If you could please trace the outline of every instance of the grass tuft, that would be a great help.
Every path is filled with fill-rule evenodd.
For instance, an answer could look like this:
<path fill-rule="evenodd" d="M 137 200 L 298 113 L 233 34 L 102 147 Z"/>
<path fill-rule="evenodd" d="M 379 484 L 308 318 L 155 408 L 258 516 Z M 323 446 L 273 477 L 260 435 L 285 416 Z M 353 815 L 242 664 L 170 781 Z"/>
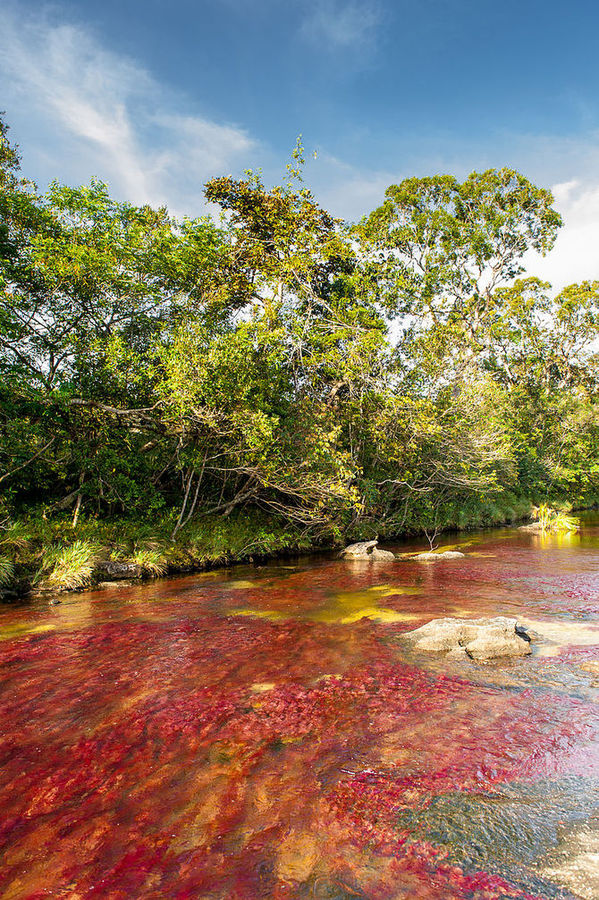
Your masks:
<path fill-rule="evenodd" d="M 93 542 L 82 540 L 77 540 L 70 545 L 51 549 L 44 555 L 39 575 L 47 574 L 43 580 L 44 586 L 61 591 L 77 590 L 90 585 L 93 579 L 94 564 L 101 554 L 101 547 Z"/>
<path fill-rule="evenodd" d="M 543 531 L 556 533 L 563 532 L 577 531 L 580 526 L 580 520 L 576 517 L 570 515 L 565 511 L 557 510 L 550 507 L 546 504 L 542 504 L 538 507 L 533 507 L 531 514 L 531 518 L 539 523 Z"/>
<path fill-rule="evenodd" d="M 132 561 L 141 566 L 145 573 L 154 577 L 159 577 L 165 575 L 168 569 L 168 565 L 166 560 L 160 550 L 145 548 L 139 549 L 132 555 Z"/>
<path fill-rule="evenodd" d="M 14 565 L 11 560 L 4 556 L 0 556 L 0 587 L 4 587 L 10 583 L 14 574 Z"/>

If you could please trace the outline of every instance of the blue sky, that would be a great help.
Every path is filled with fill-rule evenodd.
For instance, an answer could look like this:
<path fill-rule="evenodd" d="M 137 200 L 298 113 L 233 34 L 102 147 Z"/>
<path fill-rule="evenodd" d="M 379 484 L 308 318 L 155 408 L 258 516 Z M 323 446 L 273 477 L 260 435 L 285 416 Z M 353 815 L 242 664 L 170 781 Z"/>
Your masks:
<path fill-rule="evenodd" d="M 531 268 L 557 285 L 599 275 L 599 6 L 590 0 L 493 0 L 235 0 L 83 0 L 45 4 L 32 0 L 3 0 L 0 10 L 0 103 L 22 152 L 25 172 L 44 186 L 52 178 L 77 184 L 97 175 L 108 181 L 115 195 L 138 202 L 166 203 L 177 215 L 202 213 L 202 183 L 212 175 L 262 167 L 267 181 L 279 180 L 299 132 L 308 151 L 318 151 L 305 176 L 321 202 L 335 213 L 354 220 L 380 203 L 386 186 L 409 175 L 451 172 L 462 177 L 474 169 L 511 164 L 540 184 L 553 187 L 567 226 L 548 260 L 530 260 Z"/>

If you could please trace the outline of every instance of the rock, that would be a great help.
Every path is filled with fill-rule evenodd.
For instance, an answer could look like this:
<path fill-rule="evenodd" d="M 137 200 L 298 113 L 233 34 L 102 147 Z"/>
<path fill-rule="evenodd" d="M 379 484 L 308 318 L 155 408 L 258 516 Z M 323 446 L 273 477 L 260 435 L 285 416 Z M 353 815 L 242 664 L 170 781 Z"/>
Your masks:
<path fill-rule="evenodd" d="M 374 549 L 378 543 L 377 539 L 371 541 L 354 543 L 354 544 L 348 546 L 340 552 L 339 556 L 342 558 L 366 558 Z"/>
<path fill-rule="evenodd" d="M 395 560 L 394 554 L 389 551 L 380 550 L 377 546 L 378 540 L 360 542 L 350 545 L 343 550 L 339 555 L 342 559 L 362 559 L 375 561 L 376 560 Z"/>
<path fill-rule="evenodd" d="M 126 579 L 139 579 L 143 577 L 144 573 L 143 567 L 135 563 L 114 561 L 110 560 L 96 563 L 94 574 L 104 580 L 116 581 Z"/>
<path fill-rule="evenodd" d="M 537 522 L 530 524 L 517 527 L 519 531 L 530 532 L 535 533 L 539 533 L 544 531 L 544 529 L 540 522 Z"/>
<path fill-rule="evenodd" d="M 135 580 L 120 579 L 117 581 L 103 581 L 96 584 L 95 588 L 100 590 L 104 589 L 106 590 L 113 589 L 120 589 L 123 587 L 132 586 L 135 584 Z"/>
<path fill-rule="evenodd" d="M 583 900 L 596 900 L 599 896 L 599 824 L 596 819 L 592 819 L 566 837 L 554 855 L 558 857 L 547 867 L 542 870 L 542 875 Z"/>
<path fill-rule="evenodd" d="M 599 661 L 587 661 L 589 662 L 581 663 L 579 667 L 581 670 L 591 674 L 599 677 Z"/>
<path fill-rule="evenodd" d="M 452 559 L 465 558 L 465 554 L 459 551 L 426 551 L 411 558 L 418 560 L 435 560 Z"/>
<path fill-rule="evenodd" d="M 370 558 L 376 560 L 386 560 L 384 559 L 394 560 L 395 556 L 392 552 L 383 550 L 376 547 L 370 555 Z"/>
<path fill-rule="evenodd" d="M 507 656 L 511 657 L 531 654 L 530 641 L 526 633 L 517 623 L 516 619 L 504 617 L 496 617 L 473 620 L 450 618 L 436 619 L 415 630 L 406 633 L 401 636 L 412 643 L 415 649 L 423 651 L 440 652 L 453 652 L 462 650 L 473 659 L 484 660 Z"/>

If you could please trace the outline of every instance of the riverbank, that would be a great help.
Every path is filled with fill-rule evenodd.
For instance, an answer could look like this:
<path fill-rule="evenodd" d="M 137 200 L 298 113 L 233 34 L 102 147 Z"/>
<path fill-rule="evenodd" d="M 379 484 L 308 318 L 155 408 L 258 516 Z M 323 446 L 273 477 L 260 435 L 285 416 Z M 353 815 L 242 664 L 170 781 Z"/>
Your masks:
<path fill-rule="evenodd" d="M 167 516 L 153 522 L 130 519 L 106 520 L 81 517 L 73 529 L 71 517 L 45 518 L 38 514 L 24 515 L 0 532 L 0 596 L 5 602 L 29 594 L 50 594 L 80 590 L 113 582 L 135 581 L 243 563 L 262 562 L 272 559 L 334 549 L 352 540 L 370 539 L 376 536 L 382 541 L 391 541 L 425 533 L 424 523 L 414 515 L 399 523 L 364 523 L 343 533 L 339 530 L 317 533 L 255 510 L 249 510 L 229 516 L 208 516 L 189 523 L 172 539 L 173 521 Z M 533 500 L 506 495 L 502 500 L 446 510 L 443 520 L 437 526 L 437 534 L 522 522 L 528 518 Z"/>

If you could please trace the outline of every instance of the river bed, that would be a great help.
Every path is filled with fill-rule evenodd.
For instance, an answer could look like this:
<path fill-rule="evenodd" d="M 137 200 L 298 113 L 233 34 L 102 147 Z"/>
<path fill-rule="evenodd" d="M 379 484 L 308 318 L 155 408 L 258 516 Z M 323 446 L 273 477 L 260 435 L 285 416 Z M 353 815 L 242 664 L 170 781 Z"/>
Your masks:
<path fill-rule="evenodd" d="M 443 539 L 441 549 L 463 549 L 464 559 L 367 563 L 320 557 L 227 570 L 61 597 L 59 606 L 41 602 L 0 607 L 0 896 L 5 900 L 64 898 L 239 900 L 298 898 L 405 900 L 599 898 L 599 520 L 587 515 L 582 533 L 550 537 L 503 528 Z M 541 635 L 529 657 L 488 662 L 412 653 L 400 634 L 436 617 L 516 616 Z M 416 542 L 388 548 L 400 553 L 425 547 Z"/>

